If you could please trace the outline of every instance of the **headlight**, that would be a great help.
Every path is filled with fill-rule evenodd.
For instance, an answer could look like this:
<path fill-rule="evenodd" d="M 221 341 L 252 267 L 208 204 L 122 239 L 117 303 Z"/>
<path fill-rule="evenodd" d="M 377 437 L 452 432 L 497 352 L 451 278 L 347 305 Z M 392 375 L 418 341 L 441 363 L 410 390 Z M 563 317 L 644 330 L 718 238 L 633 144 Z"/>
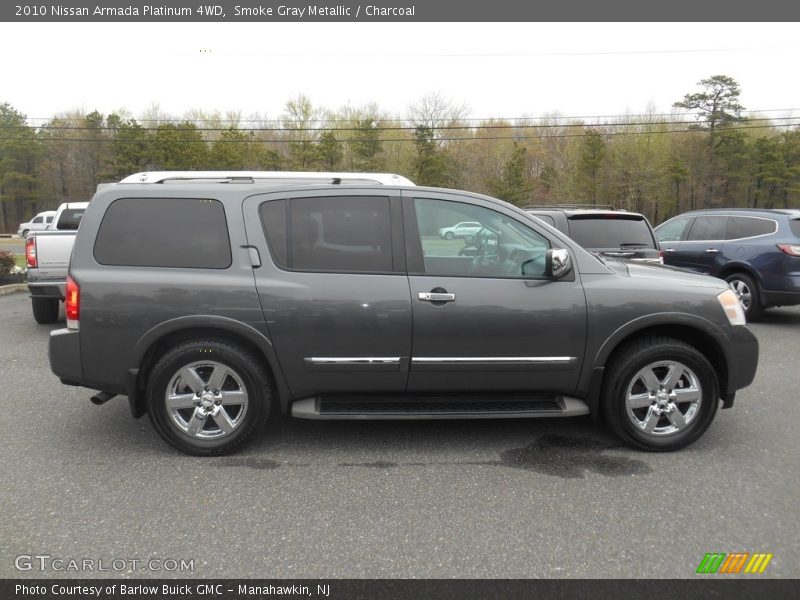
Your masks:
<path fill-rule="evenodd" d="M 731 325 L 746 325 L 745 313 L 737 295 L 732 289 L 728 289 L 719 294 L 717 297 Z"/>

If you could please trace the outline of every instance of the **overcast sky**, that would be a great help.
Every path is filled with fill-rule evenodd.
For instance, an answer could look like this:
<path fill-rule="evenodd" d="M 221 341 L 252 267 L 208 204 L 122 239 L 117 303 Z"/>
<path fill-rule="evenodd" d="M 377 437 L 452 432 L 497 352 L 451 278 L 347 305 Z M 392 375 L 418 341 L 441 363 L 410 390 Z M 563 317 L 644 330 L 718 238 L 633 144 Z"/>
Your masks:
<path fill-rule="evenodd" d="M 644 112 L 650 102 L 665 113 L 703 78 L 719 73 L 734 77 L 742 86 L 741 102 L 750 110 L 797 109 L 789 114 L 800 115 L 800 24 L 689 24 L 521 23 L 509 24 L 453 23 L 219 23 L 92 23 L 0 23 L 0 102 L 7 102 L 31 118 L 47 118 L 59 112 L 75 109 L 108 113 L 124 107 L 137 116 L 155 102 L 165 112 L 178 116 L 191 109 L 241 111 L 244 117 L 256 112 L 269 117 L 279 117 L 288 98 L 304 92 L 316 106 L 335 109 L 347 104 L 357 107 L 373 101 L 392 113 L 403 115 L 409 105 L 428 93 L 437 92 L 459 104 L 467 103 L 472 118 L 538 116 L 558 110 L 564 116 L 614 115 Z"/>

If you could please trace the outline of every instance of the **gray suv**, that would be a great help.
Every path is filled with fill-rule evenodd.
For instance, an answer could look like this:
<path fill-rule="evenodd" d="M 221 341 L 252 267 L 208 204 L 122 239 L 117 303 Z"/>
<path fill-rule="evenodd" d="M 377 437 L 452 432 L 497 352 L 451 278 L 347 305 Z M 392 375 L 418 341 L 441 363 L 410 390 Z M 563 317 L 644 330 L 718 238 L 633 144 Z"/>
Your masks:
<path fill-rule="evenodd" d="M 472 193 L 341 177 L 314 180 L 245 176 L 168 174 L 102 187 L 91 201 L 74 244 L 66 296 L 67 328 L 50 333 L 50 367 L 63 383 L 99 390 L 92 400 L 99 405 L 116 395 L 126 395 L 134 417 L 147 413 L 155 429 L 170 445 L 194 455 L 231 453 L 253 437 L 271 416 L 278 412 L 309 419 L 401 419 L 602 416 L 623 440 L 642 450 L 674 450 L 693 442 L 711 425 L 721 399 L 723 409 L 732 406 L 736 391 L 753 382 L 759 350 L 735 293 L 724 282 L 710 277 L 609 260 L 590 254 L 562 233 L 508 203 Z M 478 231 L 465 238 L 443 239 L 440 229 L 462 222 L 480 223 Z"/>

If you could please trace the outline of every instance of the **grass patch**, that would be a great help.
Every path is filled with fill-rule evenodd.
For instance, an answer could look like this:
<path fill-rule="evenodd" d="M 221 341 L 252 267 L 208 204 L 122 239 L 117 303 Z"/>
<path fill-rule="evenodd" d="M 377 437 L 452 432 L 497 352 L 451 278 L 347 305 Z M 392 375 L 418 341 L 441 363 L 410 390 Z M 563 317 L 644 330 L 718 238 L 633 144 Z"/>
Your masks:
<path fill-rule="evenodd" d="M 15 264 L 19 267 L 23 268 L 23 269 L 27 268 L 25 253 L 15 253 L 14 257 L 15 259 Z"/>

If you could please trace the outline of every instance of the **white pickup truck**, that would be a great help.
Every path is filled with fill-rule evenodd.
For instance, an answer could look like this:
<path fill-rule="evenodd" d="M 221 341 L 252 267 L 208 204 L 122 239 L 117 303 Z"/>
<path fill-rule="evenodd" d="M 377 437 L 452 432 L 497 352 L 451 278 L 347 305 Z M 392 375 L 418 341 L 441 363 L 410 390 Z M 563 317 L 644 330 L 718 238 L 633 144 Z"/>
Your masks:
<path fill-rule="evenodd" d="M 33 315 L 38 323 L 46 324 L 56 322 L 59 314 L 59 302 L 64 300 L 69 263 L 78 227 L 89 202 L 69 202 L 60 205 L 50 226 L 47 231 L 31 231 L 26 241 L 26 257 L 28 277 L 28 285 L 31 296 Z"/>

